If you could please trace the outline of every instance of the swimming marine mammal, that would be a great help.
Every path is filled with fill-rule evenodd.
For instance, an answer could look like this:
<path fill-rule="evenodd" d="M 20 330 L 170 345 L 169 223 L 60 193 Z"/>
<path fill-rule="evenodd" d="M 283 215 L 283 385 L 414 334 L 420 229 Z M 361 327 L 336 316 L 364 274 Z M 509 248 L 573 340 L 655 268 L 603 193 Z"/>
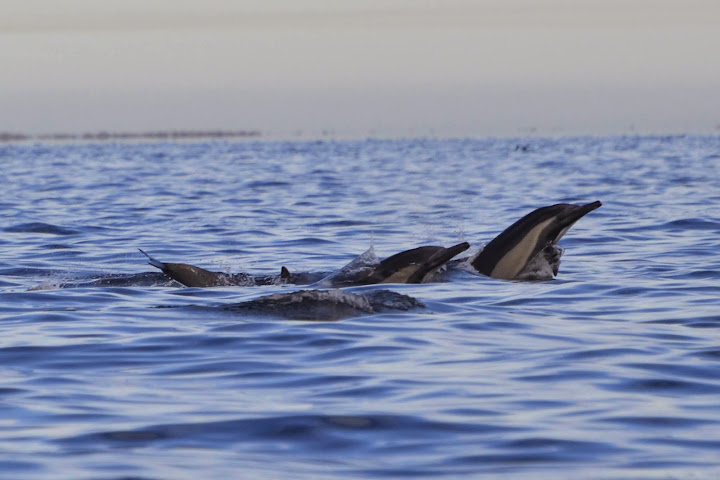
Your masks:
<path fill-rule="evenodd" d="M 366 284 L 385 283 L 404 283 L 411 284 L 427 282 L 433 274 L 455 256 L 469 248 L 469 243 L 463 242 L 448 248 L 437 246 L 423 246 L 401 252 L 385 259 L 362 281 Z"/>
<path fill-rule="evenodd" d="M 518 220 L 488 243 L 475 257 L 470 260 L 470 265 L 478 272 L 491 277 L 501 279 L 516 279 L 530 263 L 539 255 L 544 256 L 552 265 L 554 275 L 556 275 L 562 251 L 556 244 L 581 217 L 603 205 L 599 200 L 584 205 L 570 204 L 559 204 L 538 208 Z"/>
<path fill-rule="evenodd" d="M 144 251 L 138 248 L 148 259 L 148 264 L 160 269 L 165 275 L 187 287 L 245 286 L 259 286 L 287 284 L 304 285 L 314 283 L 326 276 L 327 272 L 317 273 L 308 272 L 302 273 L 290 273 L 287 268 L 283 266 L 279 275 L 251 275 L 247 273 L 230 274 L 210 271 L 197 266 L 183 263 L 171 263 L 159 261 Z"/>
<path fill-rule="evenodd" d="M 377 260 L 372 247 L 345 266 L 322 279 L 315 285 L 323 287 L 341 287 L 367 285 L 385 283 L 424 283 L 430 281 L 433 275 L 452 258 L 470 247 L 466 241 L 448 248 L 437 246 L 423 246 L 400 252 L 381 261 Z"/>
<path fill-rule="evenodd" d="M 220 272 L 212 272 L 196 266 L 182 263 L 170 263 L 162 262 L 152 257 L 141 249 L 137 249 L 141 252 L 149 259 L 147 263 L 159 269 L 169 277 L 188 287 L 238 286 L 243 286 L 254 285 L 254 280 L 250 275 L 242 273 L 233 275 Z"/>
<path fill-rule="evenodd" d="M 406 311 L 417 308 L 426 308 L 422 302 L 410 296 L 387 290 L 367 290 L 359 292 L 350 292 L 336 289 L 330 290 L 320 290 L 314 289 L 276 293 L 251 300 L 222 306 L 224 310 L 245 314 L 277 317 L 293 320 L 318 321 L 335 321 L 350 317 L 397 311 Z"/>

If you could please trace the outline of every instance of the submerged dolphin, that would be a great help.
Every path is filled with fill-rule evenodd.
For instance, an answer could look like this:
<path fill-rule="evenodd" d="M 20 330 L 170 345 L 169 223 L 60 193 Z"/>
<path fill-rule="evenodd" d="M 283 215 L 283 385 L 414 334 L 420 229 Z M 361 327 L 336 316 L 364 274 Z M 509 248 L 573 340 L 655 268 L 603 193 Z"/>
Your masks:
<path fill-rule="evenodd" d="M 598 208 L 603 204 L 599 200 L 585 205 L 567 204 L 558 204 L 537 209 L 521 218 L 488 243 L 470 262 L 474 270 L 491 277 L 501 279 L 516 279 L 539 254 L 544 255 L 552 266 L 554 275 L 556 275 L 562 250 L 555 245 L 571 227 L 576 222 L 586 214 Z"/>
<path fill-rule="evenodd" d="M 349 317 L 396 311 L 407 311 L 413 309 L 426 307 L 421 301 L 409 296 L 387 290 L 380 290 L 357 292 L 349 292 L 336 289 L 332 290 L 301 290 L 288 293 L 284 292 L 263 296 L 252 300 L 223 306 L 223 309 L 243 314 L 269 316 L 295 320 L 320 321 L 334 321 Z"/>

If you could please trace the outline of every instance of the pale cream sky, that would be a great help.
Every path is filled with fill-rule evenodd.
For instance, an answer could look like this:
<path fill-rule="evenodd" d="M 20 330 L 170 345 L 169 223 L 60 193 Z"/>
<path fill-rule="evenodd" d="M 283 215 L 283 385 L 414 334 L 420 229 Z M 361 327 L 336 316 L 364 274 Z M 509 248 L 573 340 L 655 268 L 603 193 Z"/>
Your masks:
<path fill-rule="evenodd" d="M 394 135 L 491 136 L 629 133 L 717 133 L 720 125 L 720 2 L 710 0 L 366 0 L 358 3 L 340 0 L 105 0 L 4 0 L 0 26 L 0 131 L 31 133 L 187 129 L 251 129 L 278 136 L 316 136 L 328 131 L 340 136 Z"/>

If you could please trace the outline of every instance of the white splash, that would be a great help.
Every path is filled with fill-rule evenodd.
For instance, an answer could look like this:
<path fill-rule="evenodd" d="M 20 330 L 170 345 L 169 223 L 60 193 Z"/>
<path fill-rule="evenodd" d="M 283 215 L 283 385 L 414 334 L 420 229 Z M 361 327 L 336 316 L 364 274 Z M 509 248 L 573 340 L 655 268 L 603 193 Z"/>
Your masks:
<path fill-rule="evenodd" d="M 360 255 L 359 255 L 345 266 L 327 276 L 318 282 L 317 286 L 323 287 L 336 286 L 344 283 L 350 280 L 367 275 L 376 266 L 381 262 L 375 253 L 373 245 Z"/>

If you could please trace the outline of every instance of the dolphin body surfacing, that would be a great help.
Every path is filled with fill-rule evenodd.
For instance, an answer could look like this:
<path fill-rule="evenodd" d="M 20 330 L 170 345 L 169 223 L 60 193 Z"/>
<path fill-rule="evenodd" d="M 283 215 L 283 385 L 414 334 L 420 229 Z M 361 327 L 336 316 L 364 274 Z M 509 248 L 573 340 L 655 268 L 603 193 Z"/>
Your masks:
<path fill-rule="evenodd" d="M 409 284 L 424 283 L 430 280 L 433 274 L 455 256 L 469 248 L 469 243 L 464 242 L 447 248 L 439 246 L 424 246 L 398 253 L 384 260 L 371 272 L 366 281 L 370 284 L 379 283 L 404 283 Z"/>
<path fill-rule="evenodd" d="M 555 244 L 581 217 L 603 205 L 599 200 L 585 205 L 569 204 L 558 204 L 537 209 L 521 218 L 501 233 L 485 246 L 483 250 L 470 260 L 471 266 L 478 272 L 494 278 L 511 280 L 519 277 L 530 263 L 540 255 L 544 255 L 552 267 L 553 276 L 557 275 L 562 249 Z"/>
<path fill-rule="evenodd" d="M 470 245 L 466 242 L 461 243 L 447 248 L 440 246 L 423 246 L 397 253 L 374 265 L 366 265 L 361 262 L 359 266 L 355 265 L 359 258 L 320 281 L 320 285 L 338 287 L 355 286 L 388 283 L 408 284 L 425 283 L 431 280 L 433 275 L 450 260 L 460 253 L 468 249 Z"/>
<path fill-rule="evenodd" d="M 139 249 L 148 259 L 148 263 L 157 268 L 174 280 L 188 287 L 241 286 L 253 285 L 254 282 L 251 276 L 246 274 L 239 274 L 233 275 L 220 272 L 212 272 L 196 266 L 180 263 L 170 263 L 162 262 L 152 257 L 141 249 Z"/>

